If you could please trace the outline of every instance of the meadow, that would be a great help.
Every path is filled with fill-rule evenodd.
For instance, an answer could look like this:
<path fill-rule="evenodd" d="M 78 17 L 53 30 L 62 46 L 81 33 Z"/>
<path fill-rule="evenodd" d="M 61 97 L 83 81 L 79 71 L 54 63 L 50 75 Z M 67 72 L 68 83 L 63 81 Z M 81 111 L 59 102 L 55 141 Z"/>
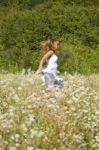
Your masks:
<path fill-rule="evenodd" d="M 0 150 L 99 150 L 99 33 L 99 1 L 97 0 L 54 0 L 2 0 L 0 3 Z M 59 52 L 59 67 L 60 75 L 64 80 L 64 86 L 61 88 L 56 88 L 55 96 L 51 98 L 49 92 L 45 87 L 42 81 L 42 75 L 35 74 L 40 60 L 42 56 L 42 52 L 40 46 L 40 42 L 47 39 L 54 39 L 61 41 Z"/>
<path fill-rule="evenodd" d="M 13 73 L 4 74 L 0 74 L 0 150 L 98 150 L 99 148 L 99 75 L 93 74 L 87 76 L 75 73 L 72 75 L 66 72 L 60 76 L 64 79 L 64 86 L 61 88 L 56 88 L 55 97 L 49 97 L 49 91 L 46 90 L 44 85 L 42 84 L 41 75 L 36 75 L 35 72 L 28 72 L 28 74 L 24 74 L 24 70 L 22 73 L 12 74 Z"/>

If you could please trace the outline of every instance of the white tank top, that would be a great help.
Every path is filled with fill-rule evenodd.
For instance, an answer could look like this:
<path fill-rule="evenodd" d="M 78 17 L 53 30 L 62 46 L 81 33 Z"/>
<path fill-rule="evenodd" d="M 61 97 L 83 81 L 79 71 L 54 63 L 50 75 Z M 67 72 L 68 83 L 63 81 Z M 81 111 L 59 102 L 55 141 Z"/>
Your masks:
<path fill-rule="evenodd" d="M 54 53 L 48 60 L 48 64 L 46 68 L 41 71 L 43 72 L 46 73 L 44 72 L 49 73 L 53 73 L 51 74 L 56 75 L 57 69 L 57 62 L 58 58 Z"/>

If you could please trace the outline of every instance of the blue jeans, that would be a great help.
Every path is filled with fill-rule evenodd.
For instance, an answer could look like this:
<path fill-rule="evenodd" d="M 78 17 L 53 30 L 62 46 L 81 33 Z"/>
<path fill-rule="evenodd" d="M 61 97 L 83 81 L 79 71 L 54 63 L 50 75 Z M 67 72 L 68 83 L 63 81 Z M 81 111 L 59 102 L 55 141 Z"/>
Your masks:
<path fill-rule="evenodd" d="M 47 88 L 48 86 L 50 88 L 54 86 L 55 80 L 55 76 L 51 73 L 44 73 L 45 84 Z"/>
<path fill-rule="evenodd" d="M 59 87 L 62 87 L 64 82 L 63 79 L 55 79 L 55 80 L 54 84 Z"/>
<path fill-rule="evenodd" d="M 55 86 L 62 87 L 64 83 L 63 79 L 58 77 L 58 78 L 53 75 L 52 73 L 44 73 L 44 78 L 46 87 L 50 87 L 48 88 Z"/>

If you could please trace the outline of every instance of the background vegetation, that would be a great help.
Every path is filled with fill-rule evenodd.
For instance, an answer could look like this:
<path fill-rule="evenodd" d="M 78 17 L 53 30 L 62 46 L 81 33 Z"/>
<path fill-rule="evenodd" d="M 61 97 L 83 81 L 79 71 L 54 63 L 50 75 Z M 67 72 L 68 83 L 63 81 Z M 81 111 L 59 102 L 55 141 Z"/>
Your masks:
<path fill-rule="evenodd" d="M 62 72 L 66 71 L 70 73 L 77 72 L 85 74 L 99 73 L 99 8 L 99 4 L 98 0 L 70 0 L 72 1 L 66 0 L 2 0 L 0 3 L 0 72 L 4 71 L 13 72 L 19 71 L 23 68 L 27 69 L 30 68 L 33 70 L 36 70 L 41 56 L 39 44 L 40 41 L 50 38 L 56 38 L 62 41 L 61 44 L 59 56 L 59 70 Z"/>

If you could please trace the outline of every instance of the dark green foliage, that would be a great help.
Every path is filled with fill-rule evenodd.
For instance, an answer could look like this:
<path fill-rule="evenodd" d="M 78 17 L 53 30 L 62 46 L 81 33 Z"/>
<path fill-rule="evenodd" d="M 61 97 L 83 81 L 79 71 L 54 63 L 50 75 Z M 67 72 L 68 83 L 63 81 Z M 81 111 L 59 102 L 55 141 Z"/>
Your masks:
<path fill-rule="evenodd" d="M 0 16 L 0 70 L 8 70 L 13 71 L 20 70 L 24 68 L 28 69 L 29 68 L 36 70 L 39 63 L 40 57 L 40 50 L 39 45 L 40 41 L 50 38 L 56 38 L 62 41 L 61 48 L 60 46 L 59 68 L 60 71 L 76 72 L 85 73 L 99 72 L 99 32 L 99 10 L 97 6 L 99 2 L 95 0 L 93 1 L 79 1 L 73 0 L 69 2 L 68 0 L 64 1 L 55 0 L 47 1 L 49 2 L 43 0 L 39 1 L 21 0 L 13 1 L 15 0 L 3 0 L 1 3 Z M 6 8 L 5 6 L 6 3 Z"/>

